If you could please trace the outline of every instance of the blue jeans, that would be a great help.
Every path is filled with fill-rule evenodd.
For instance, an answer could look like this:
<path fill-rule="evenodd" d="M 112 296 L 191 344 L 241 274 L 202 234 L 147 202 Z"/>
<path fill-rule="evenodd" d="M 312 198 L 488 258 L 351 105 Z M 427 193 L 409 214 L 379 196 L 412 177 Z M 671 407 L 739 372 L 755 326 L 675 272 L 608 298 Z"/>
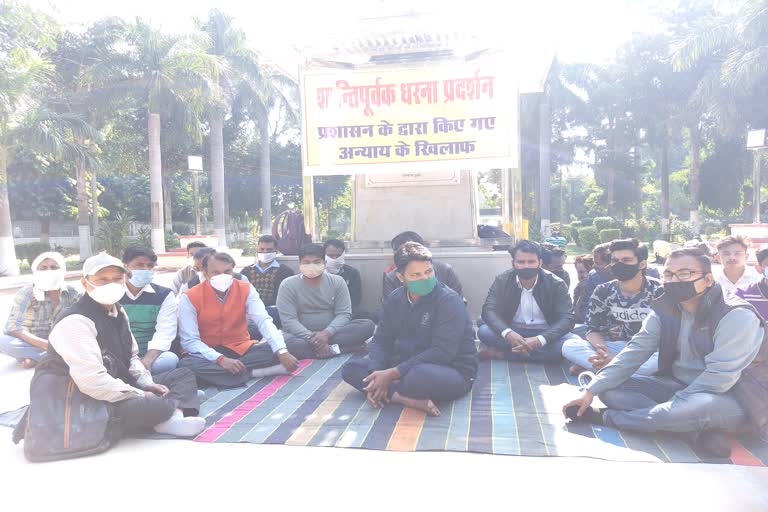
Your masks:
<path fill-rule="evenodd" d="M 715 429 L 739 432 L 746 422 L 746 415 L 736 399 L 729 394 L 696 393 L 683 398 L 676 398 L 674 394 L 688 386 L 672 377 L 639 376 L 635 375 L 619 386 L 600 394 L 599 398 L 608 408 L 604 414 L 604 420 L 607 425 L 617 428 L 645 432 L 655 432 L 659 431 L 684 433 Z"/>
<path fill-rule="evenodd" d="M 22 340 L 15 337 L 2 334 L 4 335 L 0 335 L 0 353 L 7 355 L 14 358 L 19 361 L 26 359 L 30 359 L 34 361 L 40 361 L 47 352 L 47 351 L 36 347 Z"/>
<path fill-rule="evenodd" d="M 457 399 L 465 395 L 471 390 L 473 382 L 468 380 L 456 369 L 446 366 L 428 363 L 422 363 L 414 366 L 398 380 L 390 383 L 389 392 L 390 397 L 395 391 L 402 396 L 415 399 L 428 399 L 436 401 L 449 401 Z M 367 358 L 349 360 L 342 368 L 343 380 L 365 394 L 363 380 L 371 373 L 368 368 L 369 360 Z"/>
<path fill-rule="evenodd" d="M 562 352 L 563 356 L 572 363 L 588 370 L 593 370 L 593 365 L 589 362 L 589 358 L 596 354 L 594 347 L 586 340 L 578 337 L 574 337 L 565 341 L 562 348 Z M 658 370 L 658 353 L 654 353 L 635 373 L 635 375 L 654 375 Z M 605 343 L 611 354 L 615 355 L 624 349 L 626 342 L 622 341 L 611 341 L 606 338 Z"/>
<path fill-rule="evenodd" d="M 567 333 L 559 340 L 552 342 L 548 342 L 544 347 L 534 350 L 528 355 L 520 354 L 512 351 L 508 342 L 485 323 L 478 328 L 478 337 L 481 342 L 489 346 L 503 351 L 507 360 L 536 363 L 549 364 L 559 364 L 562 358 L 562 348 L 564 341 L 577 336 L 571 333 Z M 537 336 L 543 333 L 544 329 L 514 329 L 517 333 L 524 337 L 530 337 Z"/>
<path fill-rule="evenodd" d="M 179 363 L 179 358 L 175 353 L 168 351 L 161 353 L 155 360 L 152 365 L 151 370 L 152 375 L 158 375 L 176 369 Z"/>

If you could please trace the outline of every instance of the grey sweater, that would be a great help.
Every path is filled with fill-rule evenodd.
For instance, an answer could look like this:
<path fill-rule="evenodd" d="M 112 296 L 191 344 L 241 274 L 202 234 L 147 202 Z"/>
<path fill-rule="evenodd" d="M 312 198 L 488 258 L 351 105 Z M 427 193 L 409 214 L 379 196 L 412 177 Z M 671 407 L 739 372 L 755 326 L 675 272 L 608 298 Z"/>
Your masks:
<path fill-rule="evenodd" d="M 309 285 L 302 275 L 297 275 L 287 278 L 281 283 L 278 293 L 276 303 L 280 316 L 283 332 L 296 337 L 306 337 L 314 332 L 326 330 L 333 334 L 350 322 L 352 317 L 351 302 L 349 291 L 343 277 L 325 272 L 321 276 L 320 285 Z"/>
<path fill-rule="evenodd" d="M 714 336 L 714 350 L 706 356 L 697 353 L 695 348 L 688 340 L 694 319 L 693 315 L 683 311 L 678 342 L 678 356 L 672 367 L 673 376 L 688 386 L 676 394 L 675 398 L 683 398 L 689 395 L 700 392 L 719 394 L 727 392 L 738 380 L 742 372 L 752 361 L 760 350 L 763 336 L 763 329 L 757 316 L 747 309 L 738 308 L 727 313 L 720 322 Z M 661 321 L 656 312 L 651 312 L 646 319 L 640 331 L 628 341 L 626 346 L 607 366 L 602 369 L 588 387 L 589 391 L 596 395 L 616 387 L 629 379 L 632 375 L 659 347 Z"/>

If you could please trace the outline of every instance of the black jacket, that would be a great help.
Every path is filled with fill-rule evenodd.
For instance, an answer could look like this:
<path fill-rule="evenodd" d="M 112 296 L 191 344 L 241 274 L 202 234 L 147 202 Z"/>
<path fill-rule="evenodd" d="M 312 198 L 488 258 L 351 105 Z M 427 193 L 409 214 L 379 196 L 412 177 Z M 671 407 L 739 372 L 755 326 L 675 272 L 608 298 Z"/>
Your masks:
<path fill-rule="evenodd" d="M 574 325 L 574 314 L 572 302 L 566 284 L 559 278 L 546 270 L 540 269 L 533 293 L 535 299 L 545 317 L 549 327 L 543 334 L 548 343 L 556 342 L 571 330 Z M 516 271 L 512 269 L 497 276 L 489 291 L 482 309 L 482 317 L 486 324 L 499 334 L 511 326 L 514 317 L 520 305 L 521 295 L 521 289 L 517 282 Z"/>
<path fill-rule="evenodd" d="M 461 297 L 443 283 L 438 283 L 434 290 L 413 304 L 408 300 L 406 288 L 401 287 L 392 292 L 385 303 L 381 315 L 381 319 L 369 348 L 369 368 L 372 372 L 397 366 L 403 376 L 416 364 L 429 363 L 451 367 L 459 371 L 469 382 L 476 377 L 478 363 L 472 322 Z"/>

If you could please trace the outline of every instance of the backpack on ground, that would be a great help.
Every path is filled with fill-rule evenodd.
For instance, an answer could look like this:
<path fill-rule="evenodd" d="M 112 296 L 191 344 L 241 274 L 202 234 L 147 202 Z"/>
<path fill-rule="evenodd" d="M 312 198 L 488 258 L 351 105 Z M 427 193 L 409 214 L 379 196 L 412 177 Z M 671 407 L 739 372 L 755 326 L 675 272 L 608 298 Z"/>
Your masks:
<path fill-rule="evenodd" d="M 69 375 L 69 370 L 64 362 L 54 357 L 48 357 L 39 363 L 30 384 L 30 404 L 13 433 L 13 440 L 16 445 L 23 439 L 25 456 L 31 462 L 45 462 L 87 456 L 104 452 L 116 444 L 120 437 L 120 432 L 114 417 L 112 404 L 95 399 L 81 392 Z"/>
<path fill-rule="evenodd" d="M 294 210 L 288 210 L 279 214 L 275 219 L 272 226 L 272 235 L 277 241 L 277 249 L 284 255 L 297 255 L 300 248 L 305 245 L 311 242 L 311 236 L 306 233 L 303 215 L 301 212 Z"/>

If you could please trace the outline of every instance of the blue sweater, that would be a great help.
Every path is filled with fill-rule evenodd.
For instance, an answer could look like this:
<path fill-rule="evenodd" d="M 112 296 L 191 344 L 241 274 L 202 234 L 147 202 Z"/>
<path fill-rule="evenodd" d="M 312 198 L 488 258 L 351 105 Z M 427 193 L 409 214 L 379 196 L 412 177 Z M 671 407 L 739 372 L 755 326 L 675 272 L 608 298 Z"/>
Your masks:
<path fill-rule="evenodd" d="M 412 304 L 409 299 L 405 287 L 398 288 L 388 297 L 383 307 L 381 319 L 369 349 L 369 371 L 376 371 L 396 366 L 403 377 L 415 365 L 426 363 L 448 366 L 457 370 L 469 380 L 474 379 L 477 373 L 477 356 L 472 323 L 462 298 L 443 283 L 438 283 L 434 291 Z"/>

